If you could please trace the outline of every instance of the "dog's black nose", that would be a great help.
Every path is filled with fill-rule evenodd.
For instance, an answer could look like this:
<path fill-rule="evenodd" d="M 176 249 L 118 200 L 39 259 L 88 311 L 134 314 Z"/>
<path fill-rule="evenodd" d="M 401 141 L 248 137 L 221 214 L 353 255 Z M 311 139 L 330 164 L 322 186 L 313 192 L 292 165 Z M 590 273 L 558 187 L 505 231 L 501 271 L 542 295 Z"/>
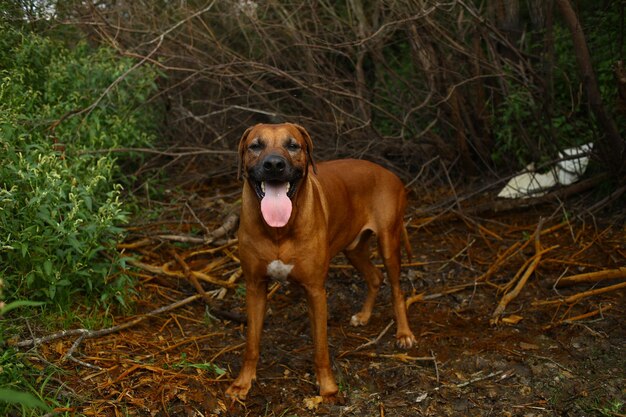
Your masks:
<path fill-rule="evenodd" d="M 286 162 L 285 158 L 279 155 L 269 155 L 264 159 L 263 164 L 263 170 L 268 174 L 279 174 L 283 173 L 286 167 Z"/>

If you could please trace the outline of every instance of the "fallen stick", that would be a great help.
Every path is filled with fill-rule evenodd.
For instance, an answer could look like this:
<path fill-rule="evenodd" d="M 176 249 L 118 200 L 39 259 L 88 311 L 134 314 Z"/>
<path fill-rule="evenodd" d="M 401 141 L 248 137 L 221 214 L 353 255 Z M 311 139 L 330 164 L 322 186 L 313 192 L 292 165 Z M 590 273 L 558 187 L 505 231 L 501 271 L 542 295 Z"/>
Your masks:
<path fill-rule="evenodd" d="M 370 346 L 378 343 L 380 340 L 387 332 L 392 326 L 394 324 L 394 320 L 391 320 L 390 322 L 376 338 L 368 341 L 368 342 L 362 344 L 351 351 L 345 352 L 339 355 L 339 358 L 352 354 L 360 350 Z"/>
<path fill-rule="evenodd" d="M 408 309 L 413 303 L 424 300 L 425 298 L 425 293 L 418 293 L 420 294 L 416 294 L 409 297 L 405 300 L 406 309 L 408 310 Z"/>
<path fill-rule="evenodd" d="M 227 216 L 222 225 L 211 232 L 206 234 L 204 237 L 198 237 L 182 235 L 166 234 L 154 236 L 155 238 L 172 241 L 186 243 L 209 244 L 231 232 L 237 224 L 239 217 L 236 213 L 232 213 Z"/>
<path fill-rule="evenodd" d="M 125 243 L 120 243 L 116 245 L 117 249 L 121 250 L 126 249 L 135 249 L 152 244 L 152 239 L 147 238 L 143 238 L 141 239 L 133 242 Z"/>
<path fill-rule="evenodd" d="M 387 354 L 380 354 L 372 352 L 353 352 L 352 355 L 363 356 L 373 358 L 382 358 L 398 360 L 402 362 L 421 361 L 434 361 L 437 359 L 431 356 L 417 357 L 411 356 L 405 353 Z"/>
<path fill-rule="evenodd" d="M 493 262 L 485 273 L 478 278 L 477 281 L 488 281 L 491 276 L 509 259 L 526 248 L 533 240 L 534 236 L 536 239 L 537 228 L 532 236 L 524 242 L 518 241 L 513 244 L 497 257 L 496 261 Z M 565 221 L 558 224 L 543 230 L 539 231 L 539 236 L 542 236 L 557 230 L 568 224 Z"/>
<path fill-rule="evenodd" d="M 209 295 L 205 291 L 199 282 L 197 278 L 192 272 L 193 272 L 188 265 L 176 251 L 172 249 L 171 253 L 179 264 L 183 269 L 185 276 L 192 284 L 198 293 L 202 295 L 205 302 L 209 305 L 211 300 Z"/>
<path fill-rule="evenodd" d="M 448 384 L 442 386 L 446 388 L 452 387 L 457 388 L 462 388 L 470 385 L 476 382 L 478 382 L 498 376 L 504 373 L 504 371 L 496 371 L 484 376 L 479 376 L 471 379 L 465 382 L 460 383 L 456 384 Z M 503 379 L 511 375 L 514 372 L 510 371 L 504 375 L 499 379 Z"/>
<path fill-rule="evenodd" d="M 429 394 L 435 393 L 442 389 L 449 388 L 463 388 L 475 383 L 489 379 L 499 376 L 499 380 L 501 381 L 515 375 L 513 370 L 502 371 L 504 370 L 498 370 L 490 373 L 486 375 L 479 375 L 467 381 L 455 384 L 443 384 L 429 391 L 421 392 L 419 396 L 417 396 L 420 402 L 427 398 Z M 415 394 L 419 393 L 419 391 L 407 391 L 406 394 Z"/>
<path fill-rule="evenodd" d="M 517 297 L 534 271 L 535 271 L 541 260 L 542 255 L 554 249 L 559 247 L 559 245 L 555 245 L 543 250 L 536 254 L 531 264 L 529 265 L 524 274 L 520 279 L 515 288 L 503 296 L 499 304 L 492 314 L 492 316 L 497 323 L 497 318 L 503 313 L 507 306 L 511 301 Z"/>
<path fill-rule="evenodd" d="M 620 268 L 573 275 L 559 279 L 555 285 L 558 287 L 563 287 L 567 286 L 574 285 L 585 282 L 595 282 L 603 280 L 616 279 L 626 279 L 626 267 L 620 267 Z"/>
<path fill-rule="evenodd" d="M 128 264 L 152 273 L 157 274 L 184 279 L 186 279 L 185 273 L 169 269 L 169 262 L 161 266 L 155 266 L 131 259 L 127 260 Z M 198 279 L 208 282 L 212 284 L 231 289 L 237 287 L 234 283 L 217 279 L 202 272 L 190 270 L 191 275 Z"/>
<path fill-rule="evenodd" d="M 90 338 L 95 338 L 105 336 L 129 328 L 138 324 L 145 320 L 173 310 L 181 307 L 203 297 L 203 294 L 196 294 L 176 302 L 159 308 L 137 317 L 127 322 L 107 328 L 98 330 L 92 330 L 83 328 L 79 329 L 66 330 L 54 333 L 49 335 L 36 338 L 28 339 L 9 344 L 16 347 L 25 347 L 36 346 L 63 338 L 77 336 L 79 337 L 72 347 L 72 351 L 76 349 L 82 340 Z"/>
<path fill-rule="evenodd" d="M 504 295 L 501 299 L 498 305 L 492 314 L 492 317 L 496 323 L 500 317 L 510 302 L 517 297 L 526 283 L 530 276 L 535 270 L 541 260 L 541 256 L 536 256 L 532 262 L 526 270 L 521 278 L 518 282 L 514 289 Z"/>
<path fill-rule="evenodd" d="M 622 288 L 626 288 L 626 282 L 620 283 L 609 286 L 587 291 L 581 292 L 565 298 L 561 298 L 554 300 L 536 301 L 532 303 L 535 306 L 547 305 L 564 303 L 568 304 L 572 304 L 580 300 L 580 299 L 597 295 L 621 289 Z"/>
<path fill-rule="evenodd" d="M 198 237 L 185 235 L 167 234 L 154 235 L 154 238 L 161 240 L 165 240 L 175 242 L 182 243 L 205 244 L 205 237 Z"/>
<path fill-rule="evenodd" d="M 614 306 L 610 304 L 606 306 L 601 306 L 596 310 L 565 319 L 563 319 L 556 323 L 548 327 L 553 327 L 562 324 L 571 324 L 577 321 L 586 319 L 597 316 L 597 315 L 601 315 L 605 312 L 611 309 Z"/>
<path fill-rule="evenodd" d="M 597 268 L 598 266 L 594 264 L 566 259 L 547 258 L 543 260 L 544 264 L 547 264 L 552 263 L 557 264 L 580 268 Z"/>
<path fill-rule="evenodd" d="M 521 275 L 525 272 L 531 263 L 535 260 L 535 255 L 525 261 L 519 269 L 511 280 L 503 286 L 497 285 L 495 286 L 498 288 L 498 292 L 502 292 L 507 293 L 514 285 L 518 280 Z"/>
<path fill-rule="evenodd" d="M 240 344 L 232 346 L 227 346 L 223 348 L 212 357 L 209 361 L 209 363 L 213 363 L 218 357 L 225 353 L 244 347 L 246 344 L 245 342 Z"/>
<path fill-rule="evenodd" d="M 282 286 L 282 284 L 278 282 L 274 282 L 269 289 L 266 297 L 268 301 L 269 300 L 275 295 L 275 294 Z"/>
<path fill-rule="evenodd" d="M 216 247 L 200 249 L 189 253 L 184 257 L 186 259 L 200 255 L 204 255 L 213 254 L 226 249 L 238 243 L 238 239 L 233 239 L 220 246 Z"/>
<path fill-rule="evenodd" d="M 535 271 L 541 260 L 542 255 L 559 246 L 557 245 L 542 251 L 540 241 L 541 231 L 544 220 L 542 217 L 538 223 L 534 233 L 533 232 L 534 238 L 535 254 L 532 261 L 514 288 L 503 296 L 498 305 L 492 314 L 492 322 L 496 324 L 509 303 L 518 296 L 532 274 Z"/>
<path fill-rule="evenodd" d="M 426 295 L 426 293 L 421 293 L 410 296 L 405 300 L 405 304 L 407 309 L 416 302 L 420 301 L 424 301 L 436 299 L 442 297 L 446 295 L 451 294 L 462 291 L 468 288 L 472 287 L 476 287 L 485 284 L 483 283 L 473 282 L 475 283 L 471 283 L 459 285 L 441 292 Z"/>
<path fill-rule="evenodd" d="M 526 245 L 525 244 L 523 248 L 521 241 L 517 241 L 508 248 L 501 254 L 497 258 L 489 267 L 487 271 L 484 274 L 477 278 L 477 281 L 488 281 L 491 276 L 511 257 L 516 254 L 523 249 Z"/>
<path fill-rule="evenodd" d="M 414 261 L 416 262 L 402 263 L 401 266 L 402 268 L 423 266 L 432 264 L 434 262 L 420 262 Z M 332 264 L 328 267 L 331 269 L 356 269 L 350 264 Z M 383 264 L 377 263 L 372 265 L 377 268 L 379 269 L 383 269 L 385 268 Z"/>
<path fill-rule="evenodd" d="M 438 203 L 435 207 L 429 207 L 421 209 L 415 211 L 416 218 L 409 227 L 420 228 L 436 221 L 446 221 L 458 216 L 458 212 L 452 209 L 461 206 L 464 216 L 475 216 L 487 213 L 500 213 L 514 210 L 518 210 L 550 203 L 561 201 L 570 197 L 578 195 L 588 190 L 593 188 L 604 181 L 609 176 L 606 174 L 600 174 L 578 182 L 571 185 L 560 188 L 538 197 L 531 197 L 520 199 L 498 199 L 482 204 L 473 204 L 469 203 L 467 207 L 460 204 L 468 202 L 476 194 L 482 194 L 486 191 L 486 187 L 468 196 L 455 196 L 442 203 Z M 428 216 L 432 213 L 437 214 Z M 442 209 L 442 206 L 448 206 Z"/>

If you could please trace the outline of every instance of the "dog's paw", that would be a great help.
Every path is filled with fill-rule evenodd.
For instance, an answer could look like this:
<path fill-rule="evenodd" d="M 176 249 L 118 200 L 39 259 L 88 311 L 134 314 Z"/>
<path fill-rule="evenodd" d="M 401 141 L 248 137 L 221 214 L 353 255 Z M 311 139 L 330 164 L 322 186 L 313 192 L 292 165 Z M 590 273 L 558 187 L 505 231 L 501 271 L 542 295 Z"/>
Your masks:
<path fill-rule="evenodd" d="M 231 398 L 234 400 L 245 400 L 246 397 L 251 387 L 251 384 L 247 384 L 239 383 L 236 381 L 225 391 L 226 397 Z"/>
<path fill-rule="evenodd" d="M 400 334 L 396 335 L 396 342 L 399 347 L 403 349 L 410 349 L 415 343 L 416 345 L 416 340 L 415 336 L 411 333 L 407 334 Z"/>
<path fill-rule="evenodd" d="M 342 393 L 337 393 L 332 395 L 322 396 L 322 401 L 324 404 L 333 405 L 344 405 L 346 404 L 346 400 Z"/>
<path fill-rule="evenodd" d="M 355 327 L 362 326 L 366 325 L 369 321 L 369 315 L 366 315 L 362 313 L 357 313 L 351 317 L 350 324 Z"/>
<path fill-rule="evenodd" d="M 331 374 L 323 382 L 318 381 L 320 395 L 323 399 L 323 402 L 328 403 L 333 403 L 337 397 L 339 390 L 338 386 L 335 381 Z"/>

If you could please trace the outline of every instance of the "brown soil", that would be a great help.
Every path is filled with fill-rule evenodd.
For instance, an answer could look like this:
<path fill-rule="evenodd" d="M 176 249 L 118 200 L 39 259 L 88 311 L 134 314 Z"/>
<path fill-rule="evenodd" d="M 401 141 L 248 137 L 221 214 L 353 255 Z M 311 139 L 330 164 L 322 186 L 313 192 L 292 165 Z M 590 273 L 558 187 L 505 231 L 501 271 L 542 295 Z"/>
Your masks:
<path fill-rule="evenodd" d="M 426 223 L 415 218 L 408 227 L 416 263 L 403 269 L 403 283 L 407 296 L 424 293 L 425 297 L 409 306 L 409 319 L 419 344 L 406 352 L 395 347 L 393 326 L 377 342 L 359 350 L 360 345 L 376 339 L 392 320 L 389 289 L 386 285 L 380 293 L 373 318 L 366 327 L 350 327 L 349 318 L 358 310 L 365 294 L 364 283 L 351 268 L 333 267 L 328 281 L 329 315 L 329 340 L 342 399 L 336 404 L 319 404 L 312 365 L 312 345 L 303 291 L 293 285 L 281 288 L 271 297 L 264 332 L 258 378 L 245 402 L 230 402 L 223 393 L 240 368 L 245 326 L 238 321 L 244 316 L 242 288 L 220 293 L 220 287 L 204 283 L 205 290 L 216 290 L 208 304 L 201 299 L 117 333 L 82 341 L 73 357 L 102 370 L 61 359 L 75 341 L 71 339 L 40 346 L 40 351 L 50 362 L 59 363 L 67 371 L 63 378 L 77 414 L 117 416 L 201 416 L 224 415 L 270 416 L 588 416 L 595 415 L 618 416 L 626 413 L 626 321 L 623 289 L 583 298 L 570 304 L 559 300 L 571 295 L 625 281 L 591 282 L 555 289 L 558 277 L 626 266 L 626 232 L 623 212 L 610 218 L 564 221 L 562 213 L 546 208 L 483 218 L 455 216 L 449 220 Z M 139 271 L 141 283 L 135 300 L 138 315 L 195 294 L 195 288 L 186 280 Z M 534 242 L 509 259 L 499 259 L 506 249 L 526 241 L 535 231 L 541 215 L 545 217 L 539 244 L 543 249 L 558 245 L 544 255 L 519 296 L 510 303 L 496 324 L 491 317 L 504 292 L 504 287 L 536 252 Z M 193 270 L 213 264 L 210 275 L 226 281 L 238 271 L 235 243 L 214 253 L 185 258 Z M 172 261 L 172 250 L 185 257 L 198 247 L 156 241 L 131 252 L 153 266 Z M 219 225 L 218 217 L 238 196 L 229 188 L 225 203 L 211 198 L 195 202 L 200 217 L 217 219 L 206 224 L 211 228 Z M 495 263 L 499 266 L 487 280 L 484 275 Z M 130 316 L 115 317 L 116 324 L 130 320 Z M 188 232 L 184 225 L 175 232 Z M 141 238 L 131 235 L 129 242 Z M 338 257 L 336 265 L 345 263 Z"/>

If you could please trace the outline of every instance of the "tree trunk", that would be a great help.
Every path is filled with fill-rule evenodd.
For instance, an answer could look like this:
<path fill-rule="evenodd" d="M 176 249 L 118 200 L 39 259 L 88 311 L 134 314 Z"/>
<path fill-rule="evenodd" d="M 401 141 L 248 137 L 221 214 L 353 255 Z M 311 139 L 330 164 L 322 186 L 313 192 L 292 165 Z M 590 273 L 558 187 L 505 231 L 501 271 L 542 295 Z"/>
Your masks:
<path fill-rule="evenodd" d="M 601 131 L 601 139 L 598 144 L 599 155 L 614 174 L 624 170 L 625 154 L 626 143 L 621 136 L 614 121 L 607 113 L 604 107 L 592 64 L 584 33 L 577 16 L 569 0 L 555 0 L 558 6 L 566 24 L 571 32 L 575 55 L 585 90 L 587 94 L 589 105 L 597 120 L 598 126 Z"/>
<path fill-rule="evenodd" d="M 522 29 L 520 21 L 520 9 L 519 0 L 489 0 L 487 4 L 488 15 L 490 15 L 496 26 L 507 38 L 511 45 L 517 48 L 522 35 Z M 498 47 L 500 56 L 516 63 L 519 59 L 519 55 L 516 51 L 511 49 L 508 45 L 500 44 Z"/>
<path fill-rule="evenodd" d="M 473 56 L 471 57 L 472 67 L 472 74 L 478 80 L 472 83 L 468 99 L 473 107 L 474 111 L 470 112 L 473 122 L 474 129 L 473 133 L 474 137 L 473 140 L 476 150 L 481 157 L 484 163 L 488 165 L 491 159 L 490 155 L 493 150 L 493 141 L 488 110 L 488 102 L 486 90 L 487 86 L 482 78 L 483 72 L 481 62 L 485 62 L 485 57 L 483 51 L 482 38 L 483 40 L 482 31 L 476 30 L 472 36 L 472 48 Z"/>

